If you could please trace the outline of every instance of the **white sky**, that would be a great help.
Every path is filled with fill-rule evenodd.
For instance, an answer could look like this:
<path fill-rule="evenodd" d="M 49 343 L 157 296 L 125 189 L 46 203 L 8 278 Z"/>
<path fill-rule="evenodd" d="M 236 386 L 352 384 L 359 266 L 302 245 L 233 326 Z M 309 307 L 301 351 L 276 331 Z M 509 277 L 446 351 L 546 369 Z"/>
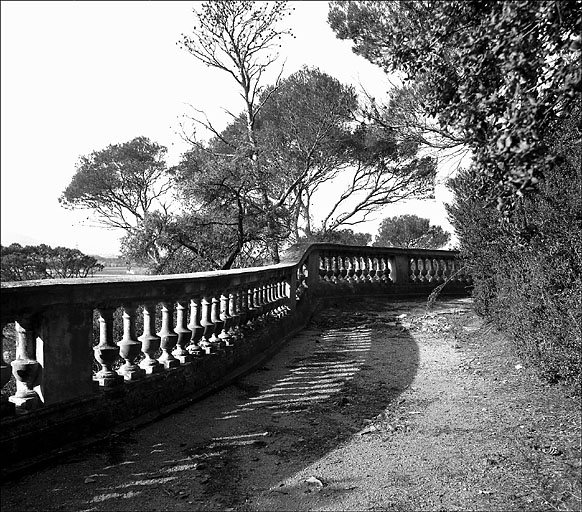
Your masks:
<path fill-rule="evenodd" d="M 124 233 L 96 227 L 94 221 L 87 220 L 88 213 L 68 211 L 59 205 L 58 198 L 71 180 L 79 157 L 113 144 L 126 142 L 141 134 L 168 147 L 168 164 L 175 164 L 187 147 L 177 134 L 180 115 L 188 112 L 187 103 L 204 110 L 217 126 L 224 127 L 229 118 L 220 107 L 236 112 L 243 110 L 237 87 L 226 74 L 205 67 L 176 44 L 182 33 L 189 33 L 193 22 L 192 9 L 196 2 L 142 1 L 120 2 L 88 2 L 20 1 L 1 3 L 1 231 L 2 245 L 14 242 L 78 247 L 84 253 L 105 255 L 119 253 L 119 239 Z M 359 90 L 360 84 L 379 98 L 388 88 L 388 81 L 381 70 L 351 52 L 351 43 L 337 39 L 327 23 L 327 2 L 289 2 L 296 10 L 287 20 L 297 38 L 284 40 L 279 64 L 286 60 L 284 77 L 305 65 L 314 66 Z M 442 203 L 451 197 L 439 186 L 436 201 L 417 201 L 387 208 L 372 221 L 354 229 L 375 234 L 382 217 L 414 213 L 450 229 Z M 271 81 L 277 73 L 273 68 Z"/>

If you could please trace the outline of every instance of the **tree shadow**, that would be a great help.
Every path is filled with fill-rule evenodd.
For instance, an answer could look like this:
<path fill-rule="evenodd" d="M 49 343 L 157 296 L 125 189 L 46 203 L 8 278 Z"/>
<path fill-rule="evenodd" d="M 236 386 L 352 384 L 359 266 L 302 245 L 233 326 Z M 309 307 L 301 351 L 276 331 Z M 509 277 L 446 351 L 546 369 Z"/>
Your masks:
<path fill-rule="evenodd" d="M 226 423 L 234 434 L 225 438 L 215 437 L 210 445 L 199 444 L 191 454 L 198 455 L 205 453 L 205 448 L 213 448 L 215 460 L 228 460 L 233 467 L 248 466 L 248 459 L 262 465 L 259 478 L 248 470 L 242 481 L 222 480 L 223 467 L 208 464 L 210 479 L 216 486 L 209 486 L 206 491 L 214 495 L 225 508 L 245 508 L 245 489 L 251 488 L 280 496 L 289 490 L 287 480 L 298 472 L 331 453 L 356 435 L 381 434 L 381 430 L 377 425 L 386 419 L 387 412 L 398 404 L 398 397 L 413 382 L 419 363 L 418 346 L 408 330 L 402 326 L 408 304 L 375 298 L 336 302 L 316 317 L 304 332 L 279 353 L 268 365 L 271 371 L 255 372 L 236 384 L 241 393 L 235 407 L 224 409 L 213 421 Z M 305 483 L 299 487 L 301 492 L 310 493 L 315 490 Z M 407 429 L 406 425 L 395 422 L 391 429 Z M 249 427 L 265 427 L 253 432 Z M 326 481 L 326 491 L 331 490 L 330 483 Z M 343 493 L 342 483 L 336 490 Z"/>
<path fill-rule="evenodd" d="M 69 472 L 89 478 L 81 492 L 70 493 L 80 482 L 68 478 L 65 470 L 42 477 L 48 484 L 65 491 L 42 501 L 47 510 L 70 507 L 80 510 L 183 510 L 252 509 L 251 499 L 263 493 L 286 499 L 298 492 L 313 493 L 312 487 L 289 482 L 295 475 L 323 457 L 332 456 L 335 450 L 357 435 L 383 435 L 377 427 L 398 404 L 400 395 L 414 380 L 419 363 L 418 345 L 403 324 L 411 304 L 376 297 L 338 300 L 316 316 L 307 328 L 283 347 L 267 364 L 220 392 L 152 424 L 112 438 L 60 462 Z M 39 479 L 31 475 L 9 485 L 10 494 L 16 496 L 25 487 L 32 504 L 34 497 L 29 493 Z M 334 499 L 353 488 L 353 483 L 343 482 L 327 483 L 320 497 L 333 490 Z M 18 511 L 28 509 L 20 494 Z M 12 510 L 8 497 L 3 504 L 6 510 Z M 394 421 L 393 429 L 407 427 Z"/>

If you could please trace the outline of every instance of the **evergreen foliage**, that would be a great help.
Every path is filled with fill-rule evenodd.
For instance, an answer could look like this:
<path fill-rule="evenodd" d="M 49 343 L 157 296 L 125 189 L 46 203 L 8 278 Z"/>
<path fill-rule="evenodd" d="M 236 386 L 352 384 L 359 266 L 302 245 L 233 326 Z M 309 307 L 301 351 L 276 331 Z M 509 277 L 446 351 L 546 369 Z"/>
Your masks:
<path fill-rule="evenodd" d="M 521 354 L 530 361 L 539 364 L 543 374 L 551 381 L 564 381 L 579 384 L 582 348 L 582 146 L 578 128 L 581 112 L 579 104 L 567 117 L 556 123 L 554 132 L 546 141 L 562 157 L 562 164 L 548 172 L 540 183 L 538 193 L 518 200 L 510 223 L 499 211 L 476 194 L 474 184 L 476 178 L 474 169 L 466 170 L 450 182 L 457 200 L 448 209 L 459 238 L 461 253 L 474 279 L 475 284 L 474 295 L 477 311 L 495 321 L 497 325 L 511 333 Z"/>
<path fill-rule="evenodd" d="M 384 219 L 381 224 L 377 235 L 373 245 L 383 247 L 393 247 L 437 249 L 441 248 L 450 241 L 450 234 L 442 229 L 440 226 L 430 226 L 430 219 L 419 217 L 415 215 L 403 215 Z"/>
<path fill-rule="evenodd" d="M 8 246 L 0 246 L 1 260 L 1 281 L 16 281 L 61 278 L 80 278 L 92 276 L 95 272 L 103 269 L 103 265 L 99 263 L 96 258 L 84 254 L 77 249 L 62 247 L 53 248 L 44 244 L 36 246 L 25 246 L 15 243 Z"/>
<path fill-rule="evenodd" d="M 581 0 L 507 1 L 427 1 L 403 0 L 392 2 L 331 2 L 329 21 L 339 38 L 354 40 L 354 51 L 389 72 L 398 71 L 414 86 L 427 117 L 435 117 L 443 129 L 471 149 L 474 157 L 471 167 L 462 171 L 449 183 L 456 196 L 448 211 L 457 233 L 464 262 L 473 275 L 476 309 L 513 335 L 520 355 L 537 364 L 548 380 L 580 384 L 582 313 L 582 213 L 581 108 L 582 76 L 581 59 L 582 5 Z"/>

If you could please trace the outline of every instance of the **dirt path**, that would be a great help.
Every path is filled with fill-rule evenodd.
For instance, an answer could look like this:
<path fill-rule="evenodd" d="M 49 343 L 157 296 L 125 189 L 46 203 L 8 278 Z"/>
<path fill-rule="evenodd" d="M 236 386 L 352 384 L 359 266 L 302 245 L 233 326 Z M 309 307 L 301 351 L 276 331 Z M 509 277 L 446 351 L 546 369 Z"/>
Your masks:
<path fill-rule="evenodd" d="M 260 369 L 227 389 L 164 420 L 116 437 L 45 469 L 2 486 L 1 511 L 26 510 L 466 510 L 577 510 L 580 506 L 580 406 L 560 388 L 543 386 L 509 351 L 508 342 L 473 315 L 469 299 L 447 300 L 427 315 L 425 304 L 357 299 L 350 304 L 330 309 L 317 316 L 311 326 Z"/>

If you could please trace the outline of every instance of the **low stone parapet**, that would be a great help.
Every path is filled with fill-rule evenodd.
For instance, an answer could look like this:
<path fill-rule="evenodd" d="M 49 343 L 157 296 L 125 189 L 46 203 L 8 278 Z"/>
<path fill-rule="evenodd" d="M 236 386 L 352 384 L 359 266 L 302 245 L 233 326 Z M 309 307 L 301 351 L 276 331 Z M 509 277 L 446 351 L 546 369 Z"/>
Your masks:
<path fill-rule="evenodd" d="M 295 262 L 263 267 L 167 276 L 72 279 L 1 283 L 1 327 L 13 323 L 16 334 L 15 359 L 9 362 L 2 360 L 2 387 L 14 376 L 16 389 L 9 397 L 3 392 L 0 444 L 4 468 L 14 467 L 68 444 L 101 434 L 117 425 L 140 418 L 151 418 L 205 395 L 252 369 L 306 324 L 320 299 L 333 296 L 387 294 L 395 297 L 426 296 L 436 287 L 447 283 L 443 294 L 466 294 L 472 282 L 460 271 L 455 252 L 314 244 Z"/>

